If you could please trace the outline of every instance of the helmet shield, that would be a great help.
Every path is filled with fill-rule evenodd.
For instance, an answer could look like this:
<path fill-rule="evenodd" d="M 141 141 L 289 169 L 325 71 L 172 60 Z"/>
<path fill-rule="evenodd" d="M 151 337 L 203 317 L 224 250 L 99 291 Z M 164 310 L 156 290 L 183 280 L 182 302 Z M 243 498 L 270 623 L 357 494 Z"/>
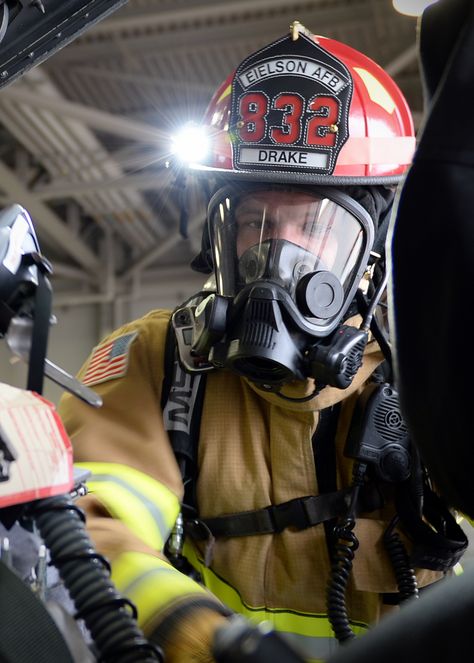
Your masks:
<path fill-rule="evenodd" d="M 298 37 L 288 34 L 247 57 L 216 91 L 207 109 L 203 123 L 208 127 L 210 146 L 208 158 L 193 166 L 193 170 L 207 176 L 211 174 L 239 179 L 322 185 L 389 184 L 398 182 L 412 160 L 415 143 L 412 117 L 405 98 L 391 77 L 371 59 L 349 46 L 325 37 L 300 33 Z"/>
<path fill-rule="evenodd" d="M 323 175 L 332 173 L 339 153 L 348 136 L 348 119 L 353 87 L 352 78 L 348 69 L 342 61 L 337 59 L 305 35 L 301 35 L 295 42 L 288 36 L 277 41 L 243 61 L 236 71 L 232 88 L 231 115 L 230 124 L 234 134 L 233 162 L 235 170 L 244 170 L 250 167 L 253 171 L 286 171 L 315 172 Z"/>
<path fill-rule="evenodd" d="M 238 298 L 239 293 L 260 284 L 271 285 L 285 303 L 289 313 L 303 330 L 316 335 L 326 335 L 337 324 L 352 299 L 366 265 L 373 240 L 373 224 L 367 212 L 347 195 L 337 190 L 309 189 L 284 185 L 247 184 L 223 187 L 211 200 L 209 211 L 210 236 L 213 247 L 217 289 L 218 294 L 231 298 Z"/>

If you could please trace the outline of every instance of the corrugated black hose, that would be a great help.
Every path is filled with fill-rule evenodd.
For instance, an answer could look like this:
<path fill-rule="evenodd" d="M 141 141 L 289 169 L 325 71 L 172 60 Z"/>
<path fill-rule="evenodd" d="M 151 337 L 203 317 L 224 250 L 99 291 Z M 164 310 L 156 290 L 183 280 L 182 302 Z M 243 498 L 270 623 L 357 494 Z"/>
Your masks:
<path fill-rule="evenodd" d="M 146 639 L 136 623 L 136 607 L 127 599 L 120 596 L 110 578 L 109 566 L 106 560 L 96 552 L 85 528 L 83 512 L 73 502 L 69 495 L 65 494 L 32 502 L 30 506 L 30 514 L 36 524 L 38 531 L 50 553 L 52 566 L 56 567 L 76 609 L 76 619 L 83 619 L 97 650 L 96 654 L 100 663 L 134 663 L 142 661 L 148 663 L 164 660 L 161 651 Z"/>

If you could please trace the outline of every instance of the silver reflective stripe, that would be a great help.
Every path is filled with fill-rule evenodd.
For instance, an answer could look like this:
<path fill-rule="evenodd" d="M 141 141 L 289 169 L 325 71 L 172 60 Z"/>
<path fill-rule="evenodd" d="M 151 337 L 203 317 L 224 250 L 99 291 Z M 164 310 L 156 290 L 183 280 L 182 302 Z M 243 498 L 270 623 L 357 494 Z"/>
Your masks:
<path fill-rule="evenodd" d="M 177 571 L 174 567 L 172 568 L 165 568 L 157 568 L 151 569 L 141 575 L 132 582 L 129 585 L 122 589 L 122 592 L 126 595 L 133 595 L 135 589 L 139 587 L 149 579 L 155 576 L 172 575 L 176 575 Z"/>
<path fill-rule="evenodd" d="M 170 530 L 166 523 L 162 513 L 156 505 L 151 501 L 141 492 L 133 487 L 127 482 L 113 475 L 101 474 L 94 474 L 91 478 L 92 481 L 97 482 L 103 481 L 104 482 L 114 483 L 137 497 L 149 513 L 154 521 L 164 542 L 167 540 Z"/>
<path fill-rule="evenodd" d="M 173 383 L 169 393 L 167 402 L 163 410 L 163 417 L 165 428 L 168 432 L 178 431 L 189 436 L 190 432 L 195 403 L 202 375 L 198 374 L 191 374 L 183 370 L 178 360 L 175 360 L 174 367 Z"/>

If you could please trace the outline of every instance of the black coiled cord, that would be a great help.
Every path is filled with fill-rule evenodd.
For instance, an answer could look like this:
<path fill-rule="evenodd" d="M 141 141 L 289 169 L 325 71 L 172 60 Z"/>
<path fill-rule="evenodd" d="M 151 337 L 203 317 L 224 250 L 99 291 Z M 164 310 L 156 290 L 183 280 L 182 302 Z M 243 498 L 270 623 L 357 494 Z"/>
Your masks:
<path fill-rule="evenodd" d="M 332 549 L 332 559 L 331 574 L 327 589 L 327 604 L 328 618 L 337 639 L 341 643 L 356 637 L 350 625 L 346 604 L 346 591 L 355 553 L 360 544 L 353 531 L 355 524 L 355 515 L 360 489 L 363 485 L 367 466 L 363 463 L 355 462 L 353 469 L 352 496 L 347 515 L 343 521 L 335 526 L 333 531 L 335 543 Z"/>
<path fill-rule="evenodd" d="M 399 520 L 399 516 L 395 516 L 384 533 L 383 539 L 385 547 L 389 555 L 396 578 L 399 593 L 400 603 L 411 598 L 418 598 L 419 594 L 416 577 L 414 571 L 411 566 L 408 554 L 404 544 L 397 532 L 395 532 L 395 527 Z"/>
<path fill-rule="evenodd" d="M 334 526 L 334 533 L 336 541 L 333 551 L 332 569 L 327 591 L 327 602 L 328 618 L 338 641 L 343 642 L 355 637 L 349 622 L 346 604 L 346 592 L 348 581 L 352 568 L 353 560 L 359 543 L 353 531 L 355 523 L 354 519 L 346 519 L 342 524 Z"/>
<path fill-rule="evenodd" d="M 134 606 L 126 599 L 120 596 L 110 579 L 108 562 L 96 552 L 85 528 L 83 512 L 73 504 L 70 496 L 66 494 L 32 502 L 30 513 L 34 520 L 40 535 L 50 552 L 51 564 L 56 567 L 75 606 L 77 619 L 83 619 L 97 649 L 99 661 L 105 663 L 133 663 L 141 661 L 149 663 L 164 660 L 160 650 L 146 639 L 135 621 L 136 611 Z"/>

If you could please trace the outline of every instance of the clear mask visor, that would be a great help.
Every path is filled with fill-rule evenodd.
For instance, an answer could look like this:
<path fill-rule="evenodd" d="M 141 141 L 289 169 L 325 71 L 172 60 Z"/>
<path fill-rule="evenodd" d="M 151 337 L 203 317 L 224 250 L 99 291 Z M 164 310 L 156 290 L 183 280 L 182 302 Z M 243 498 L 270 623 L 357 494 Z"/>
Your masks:
<path fill-rule="evenodd" d="M 222 197 L 216 196 L 211 203 L 209 218 L 218 293 L 232 298 L 245 286 L 255 281 L 268 280 L 279 285 L 294 299 L 296 287 L 300 279 L 306 274 L 319 271 L 329 271 L 339 281 L 345 294 L 351 289 L 370 250 L 373 233 L 368 215 L 359 215 L 351 209 L 351 204 L 344 205 L 323 195 L 319 195 L 308 190 L 284 187 L 251 187 L 246 191 L 232 187 L 222 190 Z M 344 202 L 344 193 L 334 197 Z"/>

